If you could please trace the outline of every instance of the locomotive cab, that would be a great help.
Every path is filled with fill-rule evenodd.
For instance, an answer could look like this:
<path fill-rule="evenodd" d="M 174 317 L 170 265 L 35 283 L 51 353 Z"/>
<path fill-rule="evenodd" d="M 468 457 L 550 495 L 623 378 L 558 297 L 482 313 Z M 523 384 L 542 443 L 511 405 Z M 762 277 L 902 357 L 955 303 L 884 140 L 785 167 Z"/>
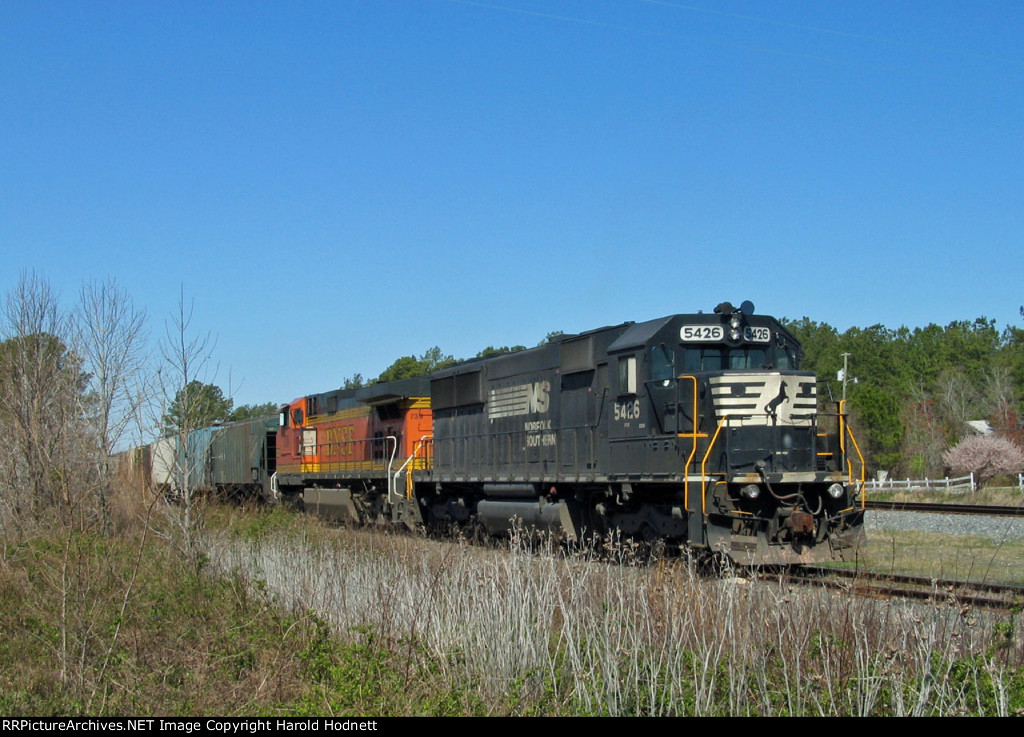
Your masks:
<path fill-rule="evenodd" d="M 795 338 L 775 319 L 755 315 L 749 302 L 738 308 L 724 302 L 710 315 L 679 316 L 632 327 L 609 347 L 609 354 L 618 354 L 620 376 L 614 421 L 621 424 L 610 434 L 677 438 L 676 459 L 684 470 L 682 509 L 668 509 L 677 517 L 686 512 L 690 545 L 725 553 L 738 562 L 763 563 L 809 562 L 824 557 L 843 557 L 861 542 L 862 511 L 855 498 L 854 465 L 863 473 L 863 462 L 846 453 L 851 442 L 841 411 L 830 417 L 819 411 L 815 375 L 801 370 L 801 350 Z M 627 476 L 638 466 L 635 454 L 620 465 Z M 648 472 L 665 472 L 664 464 L 656 460 L 646 462 Z M 654 492 L 657 498 L 669 498 L 665 488 Z"/>

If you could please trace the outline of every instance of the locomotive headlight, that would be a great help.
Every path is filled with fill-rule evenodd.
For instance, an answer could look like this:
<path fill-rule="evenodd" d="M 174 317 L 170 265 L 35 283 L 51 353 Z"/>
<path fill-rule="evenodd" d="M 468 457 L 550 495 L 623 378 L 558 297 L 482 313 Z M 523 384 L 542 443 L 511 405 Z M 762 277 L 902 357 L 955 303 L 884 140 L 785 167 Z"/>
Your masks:
<path fill-rule="evenodd" d="M 839 483 L 834 483 L 828 487 L 828 494 L 834 499 L 838 499 L 842 498 L 845 492 L 845 489 L 843 485 Z"/>
<path fill-rule="evenodd" d="M 738 330 L 742 323 L 742 319 L 741 314 L 737 313 L 732 315 L 729 322 L 731 327 L 734 330 Z"/>
<path fill-rule="evenodd" d="M 730 340 L 735 341 L 733 342 L 740 340 L 741 333 L 738 328 L 734 328 L 730 330 Z"/>
<path fill-rule="evenodd" d="M 741 495 L 749 499 L 753 500 L 759 497 L 761 490 L 757 484 L 749 484 L 742 487 L 740 490 Z"/>

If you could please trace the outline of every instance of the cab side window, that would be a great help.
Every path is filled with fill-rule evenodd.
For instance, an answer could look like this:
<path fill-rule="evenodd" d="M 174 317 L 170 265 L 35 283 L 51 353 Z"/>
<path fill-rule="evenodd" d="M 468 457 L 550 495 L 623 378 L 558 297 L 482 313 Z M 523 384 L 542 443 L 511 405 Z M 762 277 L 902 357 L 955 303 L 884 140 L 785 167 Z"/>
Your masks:
<path fill-rule="evenodd" d="M 619 381 L 618 393 L 620 396 L 625 395 L 635 395 L 637 392 L 637 360 L 636 356 L 623 356 L 618 359 Z"/>
<path fill-rule="evenodd" d="M 656 382 L 661 382 L 667 384 L 675 377 L 674 354 L 663 344 L 651 348 L 651 379 Z"/>

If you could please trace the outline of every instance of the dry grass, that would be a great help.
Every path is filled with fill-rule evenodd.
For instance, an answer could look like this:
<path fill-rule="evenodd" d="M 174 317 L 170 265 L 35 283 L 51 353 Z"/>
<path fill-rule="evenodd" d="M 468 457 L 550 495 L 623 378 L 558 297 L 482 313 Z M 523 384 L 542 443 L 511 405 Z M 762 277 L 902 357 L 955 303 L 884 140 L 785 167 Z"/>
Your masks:
<path fill-rule="evenodd" d="M 305 532 L 262 530 L 240 536 L 223 533 L 208 537 L 210 559 L 223 570 L 243 571 L 294 607 L 316 611 L 340 635 L 406 658 L 406 673 L 430 674 L 428 689 L 444 683 L 449 709 L 468 714 L 725 715 L 1008 714 L 1024 708 L 1024 653 L 1018 617 L 989 618 L 954 603 L 939 607 L 861 599 L 845 594 L 750 583 L 738 578 L 706 579 L 681 562 L 641 566 L 597 560 L 591 555 L 528 550 L 514 542 L 506 552 L 400 536 L 332 531 L 310 526 Z"/>

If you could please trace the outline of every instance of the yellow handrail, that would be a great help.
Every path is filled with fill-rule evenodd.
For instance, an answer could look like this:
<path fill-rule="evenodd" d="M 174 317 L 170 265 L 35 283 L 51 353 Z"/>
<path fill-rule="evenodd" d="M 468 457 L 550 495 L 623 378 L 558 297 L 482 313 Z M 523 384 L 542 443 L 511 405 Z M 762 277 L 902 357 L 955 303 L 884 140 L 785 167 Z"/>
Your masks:
<path fill-rule="evenodd" d="M 692 438 L 692 444 L 691 450 L 684 467 L 684 509 L 690 512 L 689 497 L 689 470 L 697 451 L 698 438 L 707 436 L 698 432 L 699 422 L 698 403 L 698 383 L 695 376 L 689 376 L 679 375 L 676 380 L 689 380 L 693 382 L 692 427 L 692 433 L 677 433 L 677 437 L 682 438 Z M 677 414 L 679 409 L 677 405 Z"/>
<path fill-rule="evenodd" d="M 413 477 L 413 471 L 421 467 L 415 461 L 421 449 L 424 450 L 422 469 L 426 470 L 430 468 L 429 459 L 430 454 L 426 453 L 426 448 L 433 443 L 433 435 L 423 435 L 414 447 L 413 452 L 404 465 L 396 472 L 396 476 L 404 470 L 408 465 L 408 471 L 406 474 L 406 500 L 411 500 L 413 497 L 413 490 L 414 486 Z"/>
<path fill-rule="evenodd" d="M 861 502 L 861 508 L 864 509 L 866 505 L 865 476 L 865 471 L 866 465 L 861 451 L 855 437 L 847 424 L 845 429 L 851 441 L 859 459 L 860 469 L 859 481 Z M 848 457 L 844 455 L 847 464 L 848 480 L 850 484 L 854 483 L 854 478 L 852 462 Z"/>
<path fill-rule="evenodd" d="M 716 443 L 722 428 L 731 417 L 730 415 L 726 415 L 721 418 L 716 429 L 715 433 L 710 442 L 701 464 L 702 504 L 702 514 L 706 515 L 706 504 L 707 492 L 706 494 L 707 481 L 706 464 Z"/>

